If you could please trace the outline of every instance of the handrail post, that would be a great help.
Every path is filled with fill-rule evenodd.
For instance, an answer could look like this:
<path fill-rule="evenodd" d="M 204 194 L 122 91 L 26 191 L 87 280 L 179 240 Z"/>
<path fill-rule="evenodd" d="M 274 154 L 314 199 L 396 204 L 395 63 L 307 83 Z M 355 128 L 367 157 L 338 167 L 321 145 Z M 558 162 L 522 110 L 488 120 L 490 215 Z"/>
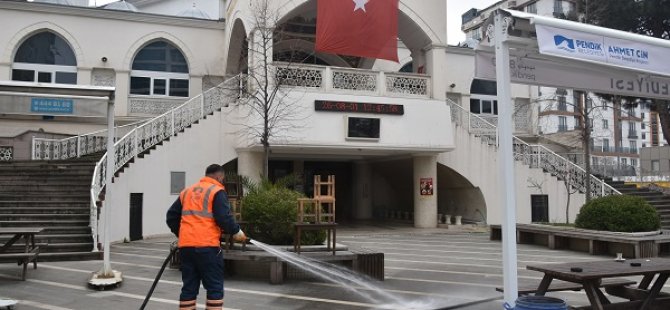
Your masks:
<path fill-rule="evenodd" d="M 170 136 L 174 136 L 176 135 L 175 128 L 175 109 L 172 109 L 171 112 L 171 132 Z"/>
<path fill-rule="evenodd" d="M 79 135 L 77 136 L 76 145 L 76 154 L 77 158 L 80 158 L 82 155 L 80 150 L 81 144 L 81 135 Z"/>
<path fill-rule="evenodd" d="M 204 106 L 204 96 L 201 95 L 200 101 L 200 105 L 201 115 L 200 119 L 204 119 L 205 115 Z"/>
<path fill-rule="evenodd" d="M 325 92 L 330 92 L 333 87 L 333 82 L 334 84 L 333 77 L 333 72 L 331 67 L 330 66 L 326 66 L 325 68 L 324 75 L 322 79 L 322 83 L 324 83 L 323 87 Z"/>
<path fill-rule="evenodd" d="M 133 157 L 136 157 L 138 154 L 139 156 L 140 149 L 138 135 L 138 128 L 136 125 L 135 128 L 133 130 L 133 148 L 134 146 L 133 154 L 134 152 Z"/>
<path fill-rule="evenodd" d="M 36 160 L 37 159 L 36 152 L 36 140 L 35 136 L 32 136 L 32 146 L 31 150 L 32 150 L 31 158 L 32 160 Z"/>
<path fill-rule="evenodd" d="M 377 85 L 377 89 L 378 87 L 377 94 L 378 94 L 382 96 L 386 95 L 388 91 L 387 87 L 386 86 L 386 77 L 384 72 L 383 71 L 379 71 L 379 72 L 376 76 L 377 80 L 378 78 Z"/>

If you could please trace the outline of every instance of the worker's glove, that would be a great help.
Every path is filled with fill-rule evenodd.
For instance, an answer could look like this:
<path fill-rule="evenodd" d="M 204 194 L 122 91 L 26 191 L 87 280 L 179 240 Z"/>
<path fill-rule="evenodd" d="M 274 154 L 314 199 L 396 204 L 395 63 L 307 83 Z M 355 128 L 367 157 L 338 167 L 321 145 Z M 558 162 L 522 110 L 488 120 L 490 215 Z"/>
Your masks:
<path fill-rule="evenodd" d="M 239 232 L 233 235 L 233 240 L 237 242 L 246 242 L 248 238 L 242 230 L 239 231 Z"/>

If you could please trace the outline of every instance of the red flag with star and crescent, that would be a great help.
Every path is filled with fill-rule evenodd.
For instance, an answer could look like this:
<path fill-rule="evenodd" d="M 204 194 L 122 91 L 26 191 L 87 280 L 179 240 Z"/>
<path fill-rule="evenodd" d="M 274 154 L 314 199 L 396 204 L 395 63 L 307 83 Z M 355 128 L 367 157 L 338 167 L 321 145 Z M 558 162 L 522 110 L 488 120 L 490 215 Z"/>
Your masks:
<path fill-rule="evenodd" d="M 316 51 L 337 54 L 390 60 L 398 62 L 398 6 L 399 0 L 318 0 L 317 7 Z"/>

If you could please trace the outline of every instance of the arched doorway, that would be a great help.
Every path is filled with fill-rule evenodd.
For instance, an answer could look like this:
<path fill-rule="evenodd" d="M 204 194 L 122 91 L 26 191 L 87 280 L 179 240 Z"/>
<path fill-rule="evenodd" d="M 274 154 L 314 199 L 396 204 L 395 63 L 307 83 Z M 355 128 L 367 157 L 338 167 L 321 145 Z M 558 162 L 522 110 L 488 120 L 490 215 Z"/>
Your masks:
<path fill-rule="evenodd" d="M 448 214 L 454 216 L 462 216 L 463 223 L 487 223 L 487 209 L 485 200 L 481 189 L 475 186 L 463 176 L 454 170 L 444 165 L 438 164 L 437 170 L 438 180 L 438 212 L 442 214 Z"/>

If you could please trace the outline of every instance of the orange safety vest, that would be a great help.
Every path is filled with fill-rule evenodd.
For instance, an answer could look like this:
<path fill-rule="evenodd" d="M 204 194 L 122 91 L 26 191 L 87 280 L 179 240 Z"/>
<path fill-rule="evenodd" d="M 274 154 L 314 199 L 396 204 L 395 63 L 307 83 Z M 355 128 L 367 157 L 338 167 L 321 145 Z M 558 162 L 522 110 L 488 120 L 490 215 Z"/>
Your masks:
<path fill-rule="evenodd" d="M 180 197 L 182 208 L 178 246 L 180 247 L 219 247 L 220 243 L 221 229 L 215 221 L 212 210 L 215 196 L 219 191 L 225 190 L 224 186 L 213 178 L 207 177 L 203 177 L 199 182 L 181 192 Z"/>

